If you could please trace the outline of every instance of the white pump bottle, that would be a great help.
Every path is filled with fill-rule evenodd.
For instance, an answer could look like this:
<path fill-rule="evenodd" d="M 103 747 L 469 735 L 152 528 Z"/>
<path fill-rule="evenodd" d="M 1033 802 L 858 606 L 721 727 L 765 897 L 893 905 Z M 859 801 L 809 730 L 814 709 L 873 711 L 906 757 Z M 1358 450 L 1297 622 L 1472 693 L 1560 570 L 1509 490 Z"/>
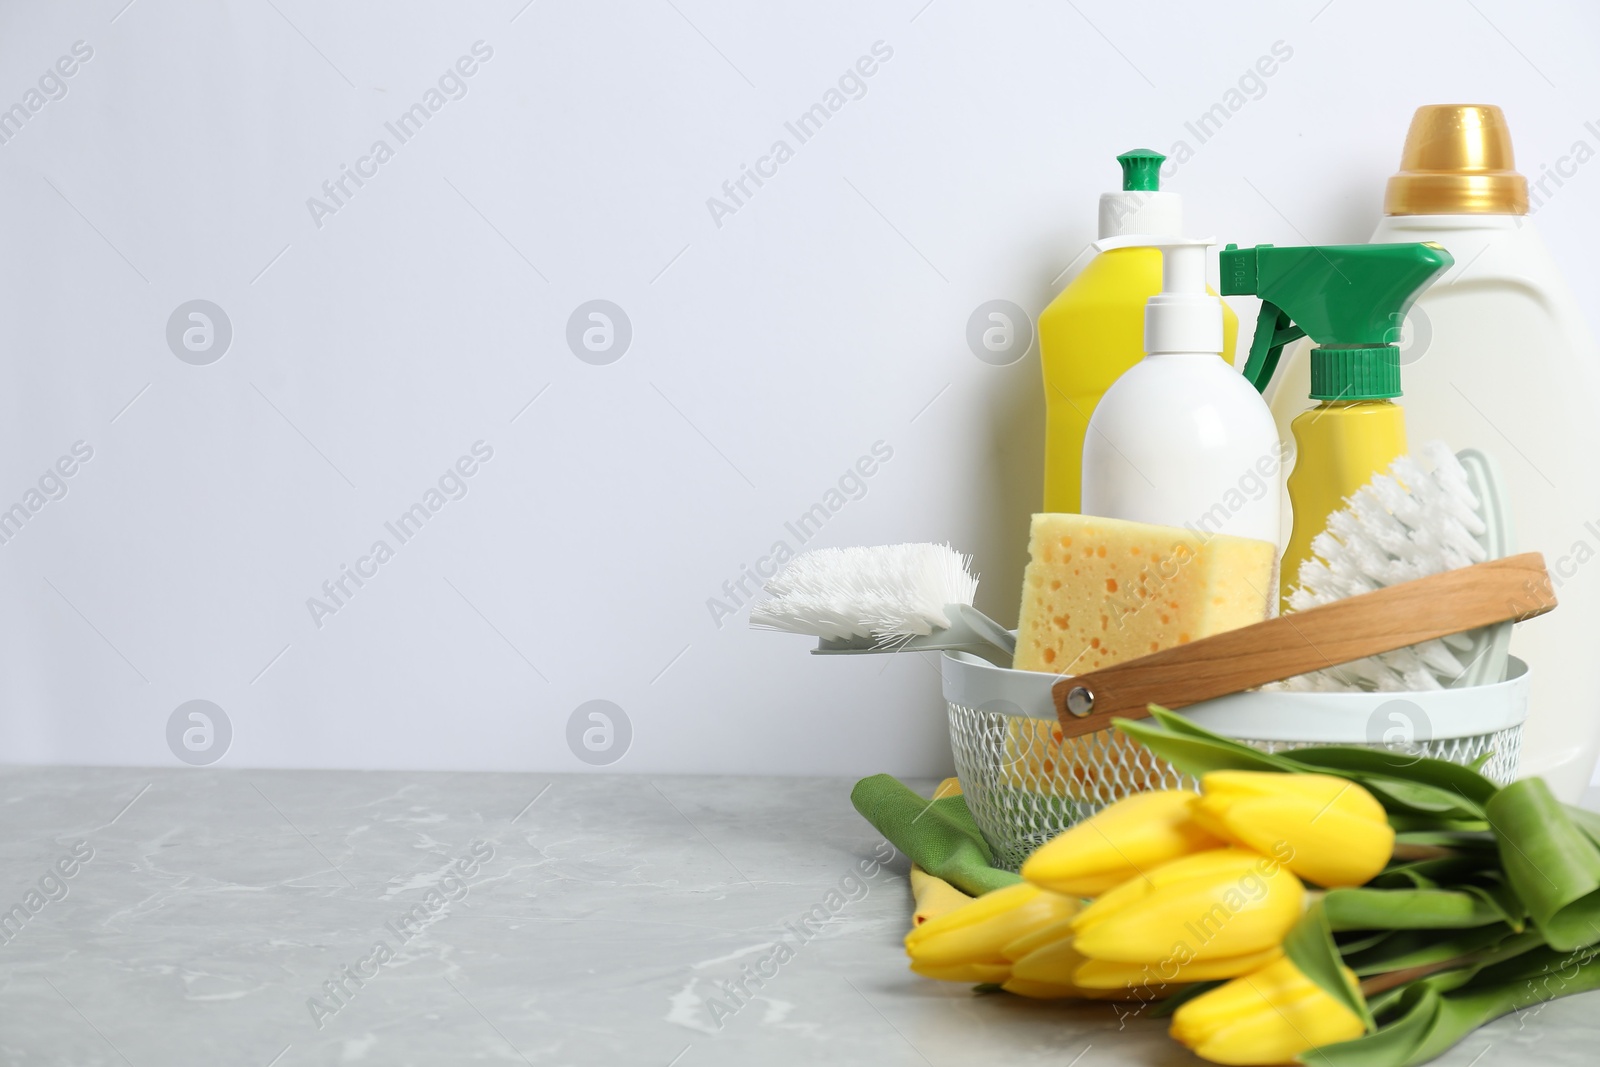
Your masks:
<path fill-rule="evenodd" d="M 1112 383 L 1090 420 L 1084 451 L 1082 510 L 1084 514 L 1186 528 L 1202 534 L 1228 534 L 1280 544 L 1280 439 L 1270 410 L 1255 388 L 1223 359 L 1223 304 L 1206 290 L 1206 251 L 1215 239 L 1129 237 L 1099 242 L 1099 250 L 1143 244 L 1163 251 L 1163 291 L 1148 300 L 1145 315 L 1145 357 Z"/>

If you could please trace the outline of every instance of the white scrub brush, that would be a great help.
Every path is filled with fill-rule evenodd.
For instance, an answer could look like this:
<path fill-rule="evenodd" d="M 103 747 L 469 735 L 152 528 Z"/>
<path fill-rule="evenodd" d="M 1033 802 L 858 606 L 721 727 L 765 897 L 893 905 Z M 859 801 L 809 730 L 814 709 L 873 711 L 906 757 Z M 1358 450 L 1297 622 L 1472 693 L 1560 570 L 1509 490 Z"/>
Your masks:
<path fill-rule="evenodd" d="M 1312 557 L 1303 562 L 1288 601 L 1291 613 L 1411 580 L 1511 554 L 1514 540 L 1493 461 L 1474 449 L 1454 454 L 1441 442 L 1431 442 L 1395 462 L 1346 501 L 1346 507 L 1330 516 L 1327 529 L 1312 541 Z M 1511 624 L 1506 622 L 1288 679 L 1278 687 L 1306 691 L 1410 691 L 1473 686 L 1501 681 L 1506 664 Z"/>
<path fill-rule="evenodd" d="M 752 608 L 750 626 L 818 636 L 817 654 L 957 650 L 973 653 L 1009 668 L 1015 648 L 1015 636 L 971 606 L 979 582 L 970 570 L 970 558 L 943 544 L 920 543 L 870 547 L 827 548 L 804 553 L 789 561 L 764 587 L 770 598 Z"/>

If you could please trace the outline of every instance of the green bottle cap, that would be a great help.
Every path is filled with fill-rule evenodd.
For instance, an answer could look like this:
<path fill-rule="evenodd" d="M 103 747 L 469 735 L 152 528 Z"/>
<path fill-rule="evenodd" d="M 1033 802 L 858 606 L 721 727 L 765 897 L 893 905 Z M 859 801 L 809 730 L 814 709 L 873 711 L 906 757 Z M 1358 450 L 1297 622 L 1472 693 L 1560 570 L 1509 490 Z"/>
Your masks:
<path fill-rule="evenodd" d="M 1160 167 L 1167 157 L 1161 153 L 1147 149 L 1136 149 L 1116 156 L 1123 173 L 1123 191 L 1159 191 Z"/>
<path fill-rule="evenodd" d="M 1399 350 L 1394 344 L 1356 348 L 1312 348 L 1310 359 L 1310 398 L 1319 401 L 1346 401 L 1391 399 L 1402 395 Z"/>

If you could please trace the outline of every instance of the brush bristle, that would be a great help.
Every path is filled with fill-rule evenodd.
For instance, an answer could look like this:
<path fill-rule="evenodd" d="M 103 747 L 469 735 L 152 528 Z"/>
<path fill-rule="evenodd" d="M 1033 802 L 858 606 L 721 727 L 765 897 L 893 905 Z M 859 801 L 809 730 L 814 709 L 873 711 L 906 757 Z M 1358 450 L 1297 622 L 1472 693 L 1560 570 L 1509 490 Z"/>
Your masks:
<path fill-rule="evenodd" d="M 751 609 L 750 625 L 826 638 L 869 638 L 886 642 L 930 633 L 951 626 L 943 608 L 950 603 L 972 605 L 978 582 L 970 570 L 970 558 L 944 544 L 916 543 L 884 546 L 816 549 L 793 558 L 764 586 L 770 598 Z"/>
<path fill-rule="evenodd" d="M 1441 442 L 1429 442 L 1412 455 L 1400 458 L 1346 501 L 1346 507 L 1330 516 L 1327 529 L 1311 541 L 1313 556 L 1302 563 L 1288 601 L 1291 611 L 1300 611 L 1356 595 L 1483 561 L 1487 554 L 1479 539 L 1486 529 L 1479 502 L 1471 490 L 1466 472 L 1452 451 Z M 1441 689 L 1469 668 L 1449 639 L 1441 639 L 1293 678 L 1281 684 L 1283 688 L 1305 691 L 1375 690 L 1380 692 Z"/>

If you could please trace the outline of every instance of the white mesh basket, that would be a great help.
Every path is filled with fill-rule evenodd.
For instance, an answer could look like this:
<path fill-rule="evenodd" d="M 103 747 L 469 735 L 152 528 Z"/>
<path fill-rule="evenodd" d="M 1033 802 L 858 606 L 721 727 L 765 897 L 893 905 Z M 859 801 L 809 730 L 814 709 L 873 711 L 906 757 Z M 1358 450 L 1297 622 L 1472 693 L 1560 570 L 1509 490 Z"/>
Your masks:
<path fill-rule="evenodd" d="M 1055 675 L 1000 668 L 967 653 L 947 652 L 940 658 L 956 768 L 969 809 L 1000 866 L 1014 871 L 1037 846 L 1113 801 L 1146 790 L 1197 785 L 1115 731 L 1107 730 L 1062 741 L 1051 692 Z M 1389 749 L 1466 764 L 1491 753 L 1481 772 L 1500 783 L 1516 777 L 1529 683 L 1528 666 L 1512 656 L 1503 682 L 1478 687 L 1409 693 L 1324 693 L 1251 691 L 1197 704 L 1180 712 L 1200 726 L 1268 752 L 1322 744 L 1345 744 Z"/>

